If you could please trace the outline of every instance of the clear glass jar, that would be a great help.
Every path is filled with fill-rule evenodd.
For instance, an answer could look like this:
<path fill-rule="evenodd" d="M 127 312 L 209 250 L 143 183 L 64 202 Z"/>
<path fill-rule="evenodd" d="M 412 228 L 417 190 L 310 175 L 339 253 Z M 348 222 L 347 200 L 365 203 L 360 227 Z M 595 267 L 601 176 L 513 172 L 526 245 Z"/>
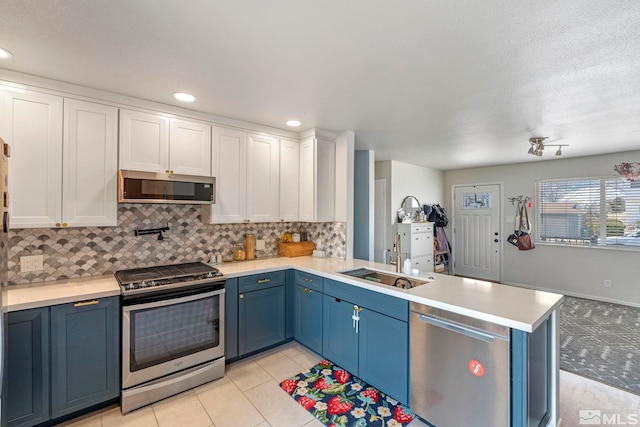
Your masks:
<path fill-rule="evenodd" d="M 246 259 L 246 253 L 243 245 L 237 245 L 235 249 L 234 250 L 234 260 L 237 261 L 242 261 Z"/>

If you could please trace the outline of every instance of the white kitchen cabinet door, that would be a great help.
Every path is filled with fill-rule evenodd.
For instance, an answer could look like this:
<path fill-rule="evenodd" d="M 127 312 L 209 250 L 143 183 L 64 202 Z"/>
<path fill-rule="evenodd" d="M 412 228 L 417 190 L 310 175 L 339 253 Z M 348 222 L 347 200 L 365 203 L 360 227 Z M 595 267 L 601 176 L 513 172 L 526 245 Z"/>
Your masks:
<path fill-rule="evenodd" d="M 63 99 L 56 96 L 9 88 L 2 88 L 2 118 L 0 128 L 0 134 L 11 147 L 11 154 L 9 172 L 10 208 L 10 224 L 12 228 L 54 227 L 61 222 L 62 154 Z"/>
<path fill-rule="evenodd" d="M 313 222 L 329 222 L 334 220 L 335 214 L 335 142 L 330 140 L 311 137 L 302 141 L 300 145 L 300 187 L 299 191 L 300 203 L 300 221 Z"/>
<path fill-rule="evenodd" d="M 300 168 L 300 144 L 296 141 L 280 140 L 280 181 L 279 188 L 280 196 L 279 211 L 280 221 L 287 222 L 291 222 L 298 221 L 299 215 L 299 186 L 300 176 L 299 172 Z"/>
<path fill-rule="evenodd" d="M 120 169 L 164 173 L 168 173 L 170 169 L 169 160 L 169 117 L 153 114 L 127 110 L 120 110 L 120 128 L 119 159 Z"/>
<path fill-rule="evenodd" d="M 211 162 L 212 166 L 212 174 L 216 179 L 216 201 L 214 205 L 205 205 L 204 211 L 209 213 L 202 216 L 211 223 L 233 223 L 244 222 L 246 218 L 246 156 L 247 134 L 236 130 L 214 127 L 213 131 L 212 152 Z"/>
<path fill-rule="evenodd" d="M 64 119 L 63 160 L 62 222 L 70 226 L 117 226 L 117 152 L 118 110 L 113 107 L 70 99 L 64 99 Z"/>
<path fill-rule="evenodd" d="M 211 176 L 211 126 L 206 124 L 178 119 L 170 119 L 169 168 L 173 173 L 178 174 L 204 176 Z"/>
<path fill-rule="evenodd" d="M 279 140 L 270 136 L 254 134 L 247 134 L 247 188 L 246 192 L 247 218 L 250 222 L 278 222 L 279 198 Z"/>

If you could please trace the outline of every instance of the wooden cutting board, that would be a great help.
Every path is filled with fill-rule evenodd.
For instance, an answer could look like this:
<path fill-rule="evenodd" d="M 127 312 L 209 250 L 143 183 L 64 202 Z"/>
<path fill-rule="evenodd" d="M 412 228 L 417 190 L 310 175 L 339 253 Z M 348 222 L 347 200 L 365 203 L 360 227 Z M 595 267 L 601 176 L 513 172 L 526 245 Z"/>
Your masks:
<path fill-rule="evenodd" d="M 278 244 L 278 256 L 284 257 L 288 257 L 307 256 L 312 255 L 315 248 L 314 243 L 309 241 L 303 241 L 305 242 L 286 243 L 282 243 L 282 242 Z"/>

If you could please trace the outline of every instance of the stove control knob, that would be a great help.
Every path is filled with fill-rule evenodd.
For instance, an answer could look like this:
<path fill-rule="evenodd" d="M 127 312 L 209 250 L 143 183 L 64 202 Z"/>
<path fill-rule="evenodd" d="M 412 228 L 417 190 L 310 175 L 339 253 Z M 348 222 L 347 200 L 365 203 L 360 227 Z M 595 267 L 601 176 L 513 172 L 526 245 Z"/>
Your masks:
<path fill-rule="evenodd" d="M 213 277 L 213 273 L 211 272 L 210 272 L 206 274 L 206 278 L 211 278 Z"/>
<path fill-rule="evenodd" d="M 148 286 L 153 287 L 157 285 L 157 283 L 156 282 L 152 280 L 153 281 L 149 282 Z"/>
<path fill-rule="evenodd" d="M 132 281 L 131 283 L 129 283 L 127 287 L 128 287 L 129 290 L 133 290 L 135 289 L 135 285 Z"/>
<path fill-rule="evenodd" d="M 146 288 L 147 286 L 147 282 L 143 281 L 140 284 L 140 288 Z"/>

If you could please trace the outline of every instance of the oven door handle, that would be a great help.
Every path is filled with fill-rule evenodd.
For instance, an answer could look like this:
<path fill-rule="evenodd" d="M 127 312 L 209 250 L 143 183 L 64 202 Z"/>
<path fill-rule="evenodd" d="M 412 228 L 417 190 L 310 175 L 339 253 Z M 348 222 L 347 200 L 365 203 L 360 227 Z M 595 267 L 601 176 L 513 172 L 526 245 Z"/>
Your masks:
<path fill-rule="evenodd" d="M 221 289 L 215 291 L 190 295 L 183 297 L 170 299 L 142 304 L 135 304 L 131 305 L 123 306 L 123 312 L 128 312 L 146 309 L 151 308 L 155 308 L 172 305 L 193 301 L 210 297 L 217 295 L 225 294 L 225 289 Z"/>

